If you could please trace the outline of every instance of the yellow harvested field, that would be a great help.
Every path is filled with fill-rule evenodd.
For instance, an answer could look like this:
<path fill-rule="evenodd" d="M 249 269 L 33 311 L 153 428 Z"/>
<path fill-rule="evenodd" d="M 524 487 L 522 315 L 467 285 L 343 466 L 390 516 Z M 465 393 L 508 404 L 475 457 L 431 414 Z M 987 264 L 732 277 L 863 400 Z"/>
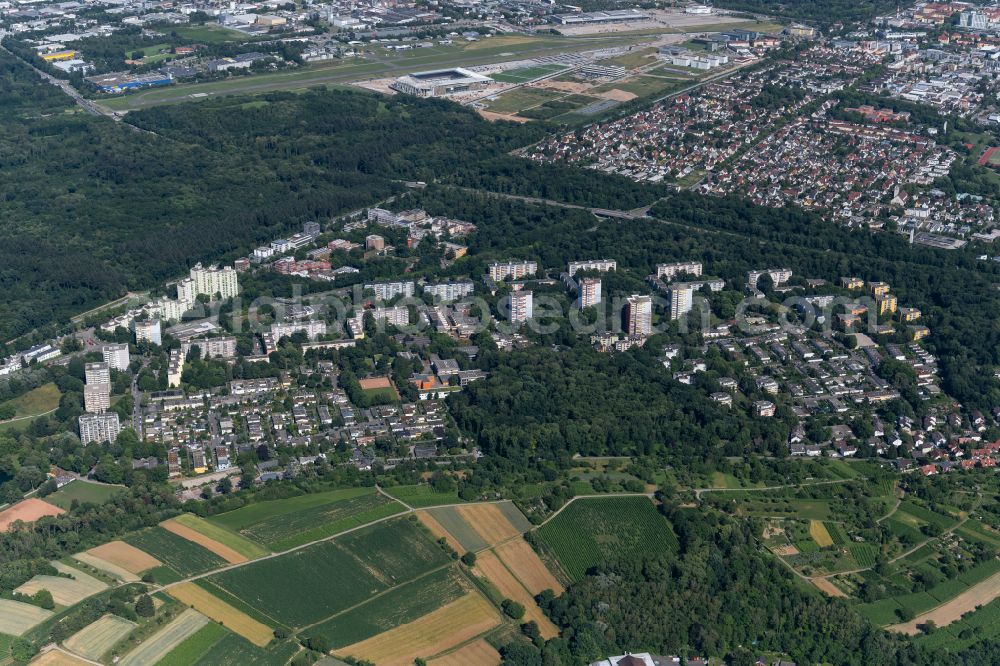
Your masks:
<path fill-rule="evenodd" d="M 428 666 L 498 666 L 501 662 L 501 656 L 490 644 L 483 639 L 479 639 L 443 656 L 428 661 Z"/>
<path fill-rule="evenodd" d="M 98 660 L 119 641 L 127 636 L 138 625 L 123 618 L 111 614 L 107 614 L 82 629 L 68 639 L 64 641 L 64 646 L 69 650 L 87 659 Z"/>
<path fill-rule="evenodd" d="M 833 541 L 828 531 L 821 521 L 817 520 L 810 520 L 809 533 L 813 540 L 821 547 L 833 545 Z"/>
<path fill-rule="evenodd" d="M 547 639 L 558 636 L 560 630 L 544 615 L 532 596 L 504 565 L 493 551 L 485 551 L 478 554 L 475 567 L 489 582 L 493 584 L 504 597 L 511 599 L 523 605 L 525 609 L 524 621 L 532 620 L 536 622 L 542 636 Z"/>
<path fill-rule="evenodd" d="M 416 620 L 339 650 L 338 654 L 366 659 L 382 666 L 412 666 L 416 657 L 426 657 L 446 651 L 488 631 L 500 624 L 501 620 L 496 610 L 479 593 L 471 593 Z"/>
<path fill-rule="evenodd" d="M 86 564 L 107 574 L 125 583 L 140 581 L 140 577 L 133 573 L 121 567 L 106 561 L 87 552 L 82 552 L 73 555 L 73 558 L 82 563 Z"/>
<path fill-rule="evenodd" d="M 79 570 L 57 561 L 51 563 L 60 573 L 69 575 L 74 578 L 67 578 L 59 576 L 37 575 L 14 591 L 30 596 L 44 589 L 50 592 L 56 604 L 60 606 L 71 606 L 107 588 L 105 583 Z"/>
<path fill-rule="evenodd" d="M 29 498 L 18 503 L 11 507 L 0 512 L 0 531 L 8 531 L 14 522 L 21 521 L 28 523 L 33 522 L 44 516 L 53 516 L 65 513 L 63 509 L 37 498 Z"/>
<path fill-rule="evenodd" d="M 131 573 L 136 574 L 161 565 L 161 561 L 136 547 L 122 541 L 113 541 L 91 549 L 86 552 L 93 556 L 123 569 Z"/>
<path fill-rule="evenodd" d="M 0 598 L 0 627 L 2 627 L 2 633 L 20 636 L 38 624 L 52 616 L 52 612 L 34 605 Z"/>
<path fill-rule="evenodd" d="M 187 540 L 197 544 L 214 553 L 228 562 L 234 564 L 246 562 L 248 558 L 230 547 L 173 520 L 168 520 L 160 523 L 161 527 Z"/>
<path fill-rule="evenodd" d="M 508 520 L 497 506 L 493 504 L 479 504 L 467 506 L 458 506 L 457 510 L 462 519 L 467 523 L 491 546 L 506 540 L 520 535 L 520 531 Z"/>
<path fill-rule="evenodd" d="M 635 93 L 615 88 L 614 88 L 602 93 L 597 93 L 602 97 L 612 100 L 619 101 L 630 101 L 638 97 Z"/>
<path fill-rule="evenodd" d="M 213 620 L 217 621 L 228 629 L 242 636 L 252 643 L 262 647 L 268 644 L 274 635 L 272 628 L 252 618 L 241 611 L 231 606 L 201 587 L 194 583 L 188 582 L 169 588 L 168 593 L 179 601 L 195 609 Z"/>
<path fill-rule="evenodd" d="M 827 579 L 823 578 L 812 578 L 811 581 L 817 588 L 824 592 L 829 596 L 834 597 L 847 597 L 847 594 Z"/>
<path fill-rule="evenodd" d="M 918 626 L 932 620 L 939 628 L 947 625 L 961 618 L 964 613 L 975 610 L 979 606 L 984 606 L 1000 596 L 1000 572 L 987 579 L 971 587 L 938 607 L 918 616 L 907 622 L 888 627 L 888 629 L 907 634 L 914 635 L 919 632 Z"/>
<path fill-rule="evenodd" d="M 461 545 L 428 511 L 418 511 L 416 514 L 423 525 L 437 538 L 445 538 L 449 546 L 458 553 L 464 553 L 465 549 Z"/>
<path fill-rule="evenodd" d="M 542 561 L 528 543 L 522 538 L 507 542 L 495 548 L 495 553 L 507 567 L 524 586 L 533 597 L 547 589 L 552 590 L 558 596 L 564 591 L 563 587 Z"/>
<path fill-rule="evenodd" d="M 57 648 L 40 654 L 30 662 L 30 666 L 92 666 L 91 662 L 72 655 Z"/>
<path fill-rule="evenodd" d="M 121 666 L 146 666 L 157 663 L 181 643 L 208 623 L 209 619 L 194 610 L 188 609 L 133 650 L 117 663 Z"/>

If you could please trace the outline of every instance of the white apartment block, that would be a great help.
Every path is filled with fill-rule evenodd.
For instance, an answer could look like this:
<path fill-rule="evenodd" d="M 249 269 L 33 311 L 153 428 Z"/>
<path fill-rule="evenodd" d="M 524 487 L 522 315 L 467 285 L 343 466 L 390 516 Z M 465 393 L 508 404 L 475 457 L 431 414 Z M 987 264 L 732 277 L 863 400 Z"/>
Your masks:
<path fill-rule="evenodd" d="M 167 379 L 168 387 L 179 387 L 181 384 L 184 362 L 186 357 L 179 349 L 173 349 L 170 353 L 169 363 L 168 361 Z"/>
<path fill-rule="evenodd" d="M 537 262 L 533 261 L 526 261 L 513 260 L 505 262 L 494 262 L 488 265 L 488 274 L 491 279 L 495 281 L 501 281 L 509 277 L 514 280 L 517 280 L 527 276 L 534 275 L 537 271 Z"/>
<path fill-rule="evenodd" d="M 748 273 L 747 285 L 753 288 L 757 288 L 757 284 L 760 278 L 765 275 L 769 276 L 776 287 L 786 283 L 792 277 L 793 273 L 791 269 L 787 268 L 770 268 L 766 269 L 750 271 Z"/>
<path fill-rule="evenodd" d="M 567 272 L 572 277 L 579 271 L 597 271 L 602 272 L 615 271 L 617 267 L 616 261 L 609 259 L 598 259 L 594 260 L 586 260 L 569 262 Z"/>
<path fill-rule="evenodd" d="M 89 363 L 85 364 L 85 380 L 87 385 L 100 384 L 106 384 L 110 385 L 111 380 L 110 375 L 110 369 L 107 363 L 102 362 L 98 363 Z"/>
<path fill-rule="evenodd" d="M 236 339 L 233 335 L 214 338 L 202 338 L 189 340 L 182 343 L 181 349 L 184 356 L 187 357 L 193 347 L 198 346 L 201 359 L 214 358 L 234 358 L 236 355 Z"/>
<path fill-rule="evenodd" d="M 474 284 L 470 281 L 457 281 L 434 284 L 430 284 L 424 285 L 423 289 L 424 293 L 430 294 L 437 300 L 443 302 L 448 302 L 458 300 L 474 292 Z"/>
<path fill-rule="evenodd" d="M 181 281 L 177 284 L 178 301 L 194 302 L 197 296 L 203 294 L 213 297 L 218 294 L 224 299 L 235 297 L 239 291 L 237 272 L 233 267 L 229 266 L 220 269 L 215 265 L 205 268 L 199 263 L 191 269 L 189 278 Z"/>
<path fill-rule="evenodd" d="M 688 286 L 674 286 L 667 291 L 671 321 L 679 319 L 692 310 L 693 304 L 693 295 L 694 289 Z"/>
<path fill-rule="evenodd" d="M 679 275 L 687 275 L 700 276 L 703 272 L 703 267 L 701 262 L 692 262 L 681 262 L 662 264 L 656 264 L 656 276 L 659 278 L 665 278 L 669 280 Z"/>
<path fill-rule="evenodd" d="M 510 306 L 509 321 L 512 323 L 522 323 L 533 317 L 533 291 L 519 291 L 511 292 L 510 297 Z"/>
<path fill-rule="evenodd" d="M 121 431 L 118 415 L 115 411 L 97 414 L 82 414 L 78 420 L 80 432 L 80 439 L 83 444 L 108 441 L 113 442 Z"/>
<path fill-rule="evenodd" d="M 124 371 L 128 369 L 130 361 L 130 356 L 128 344 L 109 344 L 102 346 L 101 350 L 104 363 L 115 370 Z"/>
<path fill-rule="evenodd" d="M 632 295 L 627 300 L 623 318 L 627 335 L 633 336 L 649 336 L 652 331 L 652 300 L 650 296 L 646 295 Z"/>
<path fill-rule="evenodd" d="M 601 302 L 602 298 L 601 292 L 602 288 L 601 279 L 589 277 L 583 278 L 579 281 L 579 294 L 578 305 L 581 309 L 595 306 Z"/>
<path fill-rule="evenodd" d="M 415 283 L 412 281 L 398 281 L 400 282 L 376 283 L 369 283 L 364 285 L 364 289 L 374 291 L 376 297 L 381 300 L 388 300 L 400 295 L 410 297 L 414 295 L 415 291 Z"/>
<path fill-rule="evenodd" d="M 157 345 L 162 345 L 161 326 L 159 319 L 153 319 L 144 321 L 134 321 L 134 329 L 137 343 L 144 340 Z"/>
<path fill-rule="evenodd" d="M 396 306 L 398 307 L 376 308 L 371 311 L 375 321 L 384 321 L 395 326 L 407 326 L 410 322 L 410 315 L 409 308 L 405 306 Z"/>
<path fill-rule="evenodd" d="M 290 336 L 298 332 L 305 332 L 307 336 L 310 340 L 314 340 L 320 336 L 327 334 L 327 326 L 325 321 L 305 321 L 304 322 L 274 323 L 271 328 L 271 333 L 276 341 L 286 336 Z"/>
<path fill-rule="evenodd" d="M 110 408 L 110 384 L 88 384 L 84 386 L 84 403 L 85 411 L 93 413 L 98 413 L 106 411 Z"/>

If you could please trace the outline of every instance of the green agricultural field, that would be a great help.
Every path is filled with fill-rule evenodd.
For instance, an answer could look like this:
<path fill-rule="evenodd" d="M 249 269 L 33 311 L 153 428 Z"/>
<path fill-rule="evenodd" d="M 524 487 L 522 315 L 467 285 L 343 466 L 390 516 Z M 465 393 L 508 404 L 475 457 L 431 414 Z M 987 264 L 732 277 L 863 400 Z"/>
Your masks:
<path fill-rule="evenodd" d="M 842 545 L 847 543 L 849 539 L 847 535 L 840 524 L 833 522 L 825 522 L 824 525 L 832 540 L 835 545 Z"/>
<path fill-rule="evenodd" d="M 246 513 L 228 518 L 229 514 L 223 514 L 212 519 L 213 523 L 226 527 L 237 524 L 245 524 L 238 530 L 243 534 L 266 545 L 276 551 L 282 551 L 339 533 L 403 511 L 404 507 L 380 494 L 372 488 L 359 488 L 304 496 L 252 505 L 239 509 L 231 514 Z M 245 520 L 262 514 L 268 517 L 246 524 Z"/>
<path fill-rule="evenodd" d="M 323 636 L 334 649 L 358 642 L 380 633 L 415 620 L 460 597 L 465 591 L 460 573 L 452 566 L 434 572 L 390 591 L 310 629 L 309 634 Z"/>
<path fill-rule="evenodd" d="M 228 633 L 196 662 L 192 662 L 197 666 L 272 666 L 276 664 L 286 664 L 299 649 L 298 643 L 287 641 L 266 649 L 257 647 L 245 639 L 235 634 Z"/>
<path fill-rule="evenodd" d="M 677 547 L 677 541 L 670 525 L 656 509 L 650 500 L 644 497 L 631 496 L 576 500 L 554 518 L 538 529 L 538 535 L 573 580 L 580 580 L 589 568 L 616 554 L 637 555 L 643 553 L 652 554 Z"/>
<path fill-rule="evenodd" d="M 448 504 L 456 504 L 465 502 L 458 495 L 458 491 L 444 492 L 439 492 L 427 483 L 409 486 L 398 486 L 384 489 L 386 493 L 415 508 L 433 507 Z"/>
<path fill-rule="evenodd" d="M 178 523 L 229 547 L 249 559 L 256 559 L 269 553 L 268 551 L 257 544 L 236 533 L 192 514 L 182 514 L 173 519 Z"/>
<path fill-rule="evenodd" d="M 216 622 L 209 622 L 168 653 L 164 658 L 157 662 L 157 666 L 188 666 L 203 656 L 217 643 L 230 633 Z"/>
<path fill-rule="evenodd" d="M 78 479 L 44 498 L 48 502 L 66 510 L 70 510 L 73 500 L 83 503 L 87 502 L 101 504 L 107 501 L 115 494 L 126 489 L 122 486 L 95 483 Z"/>
<path fill-rule="evenodd" d="M 323 542 L 279 557 L 263 560 L 211 576 L 208 580 L 249 605 L 291 627 L 301 627 L 314 623 L 361 602 L 389 587 L 369 571 L 350 553 L 333 542 Z"/>
<path fill-rule="evenodd" d="M 936 512 L 908 500 L 902 502 L 897 513 L 902 512 L 917 518 L 925 523 L 933 525 L 942 530 L 949 528 L 957 521 L 956 519 Z"/>
<path fill-rule="evenodd" d="M 614 89 L 622 90 L 634 94 L 640 98 L 652 97 L 661 94 L 665 94 L 674 89 L 682 87 L 677 81 L 654 76 L 638 75 L 627 79 L 606 84 L 602 86 L 592 89 L 592 92 L 605 92 Z"/>
<path fill-rule="evenodd" d="M 0 422 L 0 432 L 14 427 L 21 428 L 26 427 L 32 418 L 54 411 L 59 405 L 61 393 L 54 383 L 48 383 L 34 389 L 23 395 L 3 403 L 0 407 L 14 407 L 14 417 L 10 420 Z"/>
<path fill-rule="evenodd" d="M 318 622 L 367 599 L 373 595 L 451 561 L 444 550 L 417 526 L 407 520 L 397 519 L 356 531 L 332 541 L 323 542 L 278 557 L 267 559 L 211 576 L 208 580 L 242 601 L 277 621 L 291 627 L 301 627 Z"/>
<path fill-rule="evenodd" d="M 125 537 L 126 542 L 150 554 L 183 576 L 195 575 L 227 564 L 222 558 L 196 544 L 159 527 L 152 527 Z"/>
<path fill-rule="evenodd" d="M 0 633 L 0 664 L 7 666 L 7 664 L 13 663 L 11 655 L 11 649 L 13 642 L 16 638 L 16 637 L 6 634 Z"/>
<path fill-rule="evenodd" d="M 412 579 L 424 572 L 450 562 L 449 555 L 415 519 L 388 521 L 347 534 L 337 539 L 338 545 L 355 556 L 362 564 L 366 570 L 371 572 L 389 588 Z"/>
<path fill-rule="evenodd" d="M 428 513 L 457 540 L 462 547 L 468 551 L 476 552 L 487 547 L 487 543 L 459 514 L 456 507 L 441 507 L 434 509 L 427 509 Z"/>

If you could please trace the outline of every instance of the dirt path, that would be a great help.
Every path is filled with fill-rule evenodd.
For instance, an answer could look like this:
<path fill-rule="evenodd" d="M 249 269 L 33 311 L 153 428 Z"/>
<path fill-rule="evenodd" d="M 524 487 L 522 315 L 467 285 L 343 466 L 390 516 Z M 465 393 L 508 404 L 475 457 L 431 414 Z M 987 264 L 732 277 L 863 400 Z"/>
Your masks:
<path fill-rule="evenodd" d="M 1000 595 L 1000 572 L 975 585 L 943 604 L 904 623 L 889 626 L 888 629 L 906 634 L 913 635 L 919 633 L 919 626 L 932 621 L 939 627 L 945 626 L 961 618 L 964 613 L 974 610 L 977 606 L 985 605 Z"/>

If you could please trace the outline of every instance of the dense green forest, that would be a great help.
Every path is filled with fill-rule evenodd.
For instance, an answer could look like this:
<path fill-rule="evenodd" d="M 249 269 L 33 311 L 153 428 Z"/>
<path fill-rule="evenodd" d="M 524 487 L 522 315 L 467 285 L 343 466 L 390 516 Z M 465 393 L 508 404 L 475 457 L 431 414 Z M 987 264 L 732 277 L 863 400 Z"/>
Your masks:
<path fill-rule="evenodd" d="M 275 93 L 251 100 L 229 97 L 199 103 L 197 115 L 184 105 L 160 107 L 128 115 L 128 122 L 147 131 L 139 133 L 127 125 L 85 115 L 54 87 L 39 84 L 35 74 L 8 56 L 0 55 L 0 104 L 11 112 L 0 119 L 3 129 L 0 187 L 4 202 L 0 220 L 0 284 L 6 295 L 0 307 L 0 341 L 68 317 L 129 290 L 153 287 L 198 261 L 230 260 L 258 244 L 299 227 L 303 220 L 323 219 L 379 201 L 404 189 L 401 181 L 446 179 L 460 184 L 594 205 L 631 207 L 651 203 L 665 191 L 594 173 L 542 166 L 507 156 L 508 151 L 541 138 L 544 127 L 488 123 L 469 111 L 445 101 L 408 98 L 387 99 L 345 91 L 312 91 L 305 94 Z"/>
<path fill-rule="evenodd" d="M 895 9 L 896 3 L 885 0 L 722 0 L 714 5 L 723 8 L 817 22 L 823 24 L 829 24 L 835 22 L 867 21 L 875 16 Z"/>
<path fill-rule="evenodd" d="M 875 628 L 840 600 L 831 599 L 795 580 L 792 574 L 775 563 L 756 542 L 762 526 L 752 521 L 736 521 L 716 512 L 676 507 L 668 502 L 663 508 L 680 540 L 679 553 L 666 552 L 638 560 L 625 557 L 599 565 L 558 599 L 544 592 L 540 602 L 564 633 L 541 647 L 515 641 L 502 650 L 505 666 L 534 666 L 589 663 L 626 650 L 690 656 L 726 655 L 726 663 L 736 666 L 751 666 L 762 652 L 788 653 L 799 663 L 844 665 L 919 666 L 943 663 L 980 664 L 995 663 L 997 644 L 986 641 L 955 655 L 923 649 L 905 637 Z"/>

